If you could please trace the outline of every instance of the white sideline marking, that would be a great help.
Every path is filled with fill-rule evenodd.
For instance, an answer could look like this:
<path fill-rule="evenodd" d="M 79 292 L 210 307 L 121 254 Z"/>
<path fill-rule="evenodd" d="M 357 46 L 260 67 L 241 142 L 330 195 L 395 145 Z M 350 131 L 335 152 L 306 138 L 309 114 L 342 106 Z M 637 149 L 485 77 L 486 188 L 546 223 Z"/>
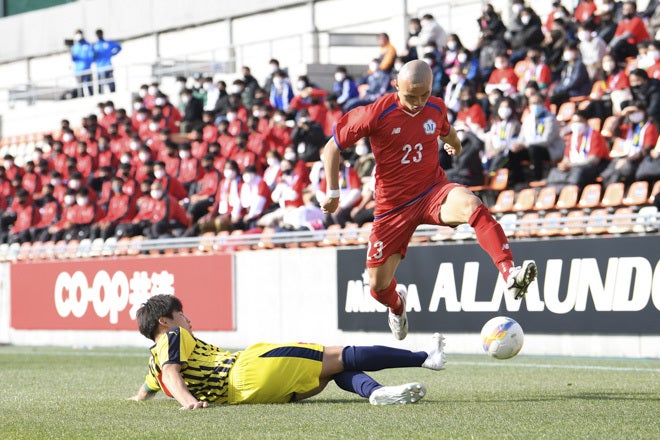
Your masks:
<path fill-rule="evenodd" d="M 447 367 L 454 365 L 476 366 L 497 367 L 514 367 L 531 368 L 554 369 L 565 369 L 588 370 L 614 371 L 633 372 L 645 372 L 660 373 L 660 368 L 619 367 L 600 366 L 592 365 L 574 365 L 552 364 L 535 364 L 527 363 L 523 364 L 513 363 L 507 363 L 505 360 L 494 363 L 462 361 L 452 361 L 449 356 L 447 362 Z"/>

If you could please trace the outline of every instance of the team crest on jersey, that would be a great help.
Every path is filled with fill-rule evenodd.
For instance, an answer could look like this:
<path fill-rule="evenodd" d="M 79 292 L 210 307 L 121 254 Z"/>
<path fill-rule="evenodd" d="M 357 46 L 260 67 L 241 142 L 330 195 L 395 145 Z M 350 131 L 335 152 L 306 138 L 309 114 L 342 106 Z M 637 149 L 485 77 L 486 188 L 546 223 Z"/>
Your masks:
<path fill-rule="evenodd" d="M 423 125 L 424 130 L 427 135 L 430 135 L 435 133 L 437 127 L 435 122 L 431 119 L 428 119 Z"/>

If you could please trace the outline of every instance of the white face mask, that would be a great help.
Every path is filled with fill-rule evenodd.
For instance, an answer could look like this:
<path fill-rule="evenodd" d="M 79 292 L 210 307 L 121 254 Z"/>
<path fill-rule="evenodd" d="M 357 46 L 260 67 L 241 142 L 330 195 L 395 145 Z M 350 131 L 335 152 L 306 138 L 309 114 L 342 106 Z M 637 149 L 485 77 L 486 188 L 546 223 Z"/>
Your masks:
<path fill-rule="evenodd" d="M 290 152 L 285 152 L 284 156 L 284 160 L 285 159 L 289 161 L 295 161 L 296 159 L 296 155 L 294 152 L 288 151 Z"/>
<path fill-rule="evenodd" d="M 644 113 L 640 111 L 635 111 L 637 112 L 634 112 L 629 115 L 629 119 L 632 123 L 637 124 L 641 122 L 644 118 Z"/>
<path fill-rule="evenodd" d="M 104 114 L 109 115 L 113 113 L 114 112 L 114 108 L 110 106 L 105 106 L 103 110 Z"/>
<path fill-rule="evenodd" d="M 142 113 L 138 113 L 136 116 L 137 121 L 141 122 L 146 120 L 147 116 L 146 114 Z"/>
<path fill-rule="evenodd" d="M 65 142 L 71 142 L 73 139 L 73 135 L 69 133 L 65 133 L 62 137 L 62 140 Z"/>
<path fill-rule="evenodd" d="M 451 51 L 452 51 L 456 50 L 457 46 L 457 42 L 455 41 L 448 41 L 447 44 L 447 48 Z"/>
<path fill-rule="evenodd" d="M 467 54 L 463 53 L 461 53 L 457 55 L 457 59 L 460 64 L 465 63 L 467 60 Z"/>
<path fill-rule="evenodd" d="M 130 163 L 131 161 L 131 157 L 129 156 L 122 156 L 120 159 L 120 163 Z"/>
<path fill-rule="evenodd" d="M 65 194 L 64 199 L 65 204 L 69 205 L 73 205 L 76 201 L 76 200 L 75 196 L 71 195 L 66 195 Z"/>
<path fill-rule="evenodd" d="M 338 82 L 342 82 L 345 78 L 346 77 L 345 74 L 341 73 L 335 73 L 334 76 L 335 81 Z"/>
<path fill-rule="evenodd" d="M 68 185 L 69 187 L 70 188 L 76 190 L 80 188 L 81 186 L 81 181 L 77 180 L 71 180 Z"/>
<path fill-rule="evenodd" d="M 140 153 L 138 156 L 139 160 L 142 162 L 146 162 L 149 158 L 149 154 L 144 153 Z"/>
<path fill-rule="evenodd" d="M 164 177 L 165 175 L 165 171 L 161 169 L 157 169 L 159 170 L 154 170 L 154 177 L 158 179 L 160 179 Z"/>
<path fill-rule="evenodd" d="M 369 63 L 368 67 L 371 72 L 376 72 L 378 70 L 379 66 L 377 63 Z"/>
<path fill-rule="evenodd" d="M 247 173 L 242 176 L 244 182 L 249 185 L 251 183 L 254 181 L 254 174 L 250 173 Z"/>
<path fill-rule="evenodd" d="M 82 34 L 78 33 L 77 32 L 74 36 L 74 40 L 78 42 L 82 40 L 83 37 Z"/>
<path fill-rule="evenodd" d="M 355 151 L 358 156 L 363 156 L 369 153 L 369 148 L 365 145 L 360 144 L 362 145 L 357 145 Z"/>
<path fill-rule="evenodd" d="M 224 177 L 228 179 L 234 179 L 236 176 L 236 172 L 232 169 L 225 169 L 223 172 Z"/>
<path fill-rule="evenodd" d="M 267 162 L 268 166 L 274 166 L 279 165 L 280 161 L 273 157 L 269 157 L 271 158 L 267 158 Z"/>
<path fill-rule="evenodd" d="M 155 103 L 158 106 L 163 106 L 166 102 L 164 98 L 156 98 Z"/>
<path fill-rule="evenodd" d="M 153 124 L 149 124 L 149 127 L 150 131 L 154 132 L 158 131 L 159 127 L 159 125 L 157 124 L 151 123 Z"/>
<path fill-rule="evenodd" d="M 130 142 L 129 147 L 132 151 L 136 151 L 138 150 L 140 146 L 140 142 L 135 141 L 131 141 L 133 142 Z"/>
<path fill-rule="evenodd" d="M 498 116 L 502 119 L 506 120 L 507 119 L 511 116 L 512 112 L 512 109 L 508 107 L 502 107 L 498 109 Z"/>
<path fill-rule="evenodd" d="M 523 25 L 527 25 L 530 21 L 531 20 L 531 16 L 527 15 L 523 15 L 525 16 L 521 16 L 520 18 Z"/>
<path fill-rule="evenodd" d="M 460 79 L 460 75 L 455 73 L 453 73 L 449 75 L 450 82 L 454 83 L 458 83 L 458 82 Z"/>
<path fill-rule="evenodd" d="M 236 118 L 236 114 L 234 113 L 227 113 L 226 116 L 228 122 L 233 122 Z"/>
<path fill-rule="evenodd" d="M 587 31 L 579 31 L 577 36 L 580 41 L 590 41 L 591 39 L 591 33 Z"/>
<path fill-rule="evenodd" d="M 572 51 L 567 51 L 569 52 L 564 52 L 563 56 L 563 60 L 568 62 L 573 61 L 577 58 L 576 54 Z"/>
<path fill-rule="evenodd" d="M 76 201 L 77 205 L 82 206 L 86 205 L 88 202 L 88 198 L 86 197 L 78 197 L 80 198 L 76 198 Z"/>
<path fill-rule="evenodd" d="M 427 57 L 423 58 L 423 60 L 427 65 L 431 66 L 433 64 L 433 60 L 429 58 L 425 58 Z"/>
<path fill-rule="evenodd" d="M 151 190 L 150 192 L 150 196 L 155 199 L 160 199 L 163 195 L 163 190 Z"/>
<path fill-rule="evenodd" d="M 190 157 L 191 153 L 188 151 L 180 151 L 179 153 L 179 157 L 182 159 L 186 159 Z"/>
<path fill-rule="evenodd" d="M 575 122 L 571 123 L 571 131 L 577 135 L 581 135 L 585 132 L 586 128 L 586 124 L 585 124 L 581 122 Z"/>
<path fill-rule="evenodd" d="M 307 86 L 305 82 L 303 81 L 298 81 L 296 84 L 297 89 L 299 90 L 303 90 Z"/>
<path fill-rule="evenodd" d="M 62 182 L 62 180 L 58 178 L 54 179 L 51 179 L 51 184 L 54 186 L 60 185 Z"/>
<path fill-rule="evenodd" d="M 230 94 L 239 94 L 241 93 L 243 89 L 240 85 L 236 84 L 233 84 L 230 88 Z"/>
<path fill-rule="evenodd" d="M 138 102 L 135 102 L 133 105 L 133 109 L 136 111 L 141 110 L 139 109 L 143 108 L 143 104 Z"/>
<path fill-rule="evenodd" d="M 611 72 L 613 71 L 615 67 L 615 63 L 611 62 L 604 62 L 602 65 L 603 70 L 606 72 Z"/>
<path fill-rule="evenodd" d="M 158 92 L 158 88 L 153 86 L 148 88 L 148 93 L 153 96 L 157 94 Z"/>
<path fill-rule="evenodd" d="M 4 164 L 5 169 L 10 168 L 13 166 L 13 161 L 11 160 L 6 160 L 5 159 Z"/>

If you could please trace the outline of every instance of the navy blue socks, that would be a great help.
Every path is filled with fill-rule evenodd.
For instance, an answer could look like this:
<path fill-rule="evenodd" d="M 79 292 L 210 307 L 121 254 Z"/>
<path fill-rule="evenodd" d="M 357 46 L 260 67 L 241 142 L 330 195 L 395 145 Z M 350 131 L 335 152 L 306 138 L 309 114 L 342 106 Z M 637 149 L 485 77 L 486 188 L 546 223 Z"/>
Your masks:
<path fill-rule="evenodd" d="M 346 371 L 375 371 L 392 368 L 411 367 L 420 367 L 429 355 L 425 352 L 414 352 L 406 350 L 383 346 L 348 346 L 343 349 L 342 356 L 342 362 Z"/>
<path fill-rule="evenodd" d="M 381 385 L 368 375 L 361 371 L 345 371 L 334 376 L 335 383 L 342 389 L 349 392 L 355 393 L 363 397 L 368 398 L 374 390 L 383 387 Z"/>

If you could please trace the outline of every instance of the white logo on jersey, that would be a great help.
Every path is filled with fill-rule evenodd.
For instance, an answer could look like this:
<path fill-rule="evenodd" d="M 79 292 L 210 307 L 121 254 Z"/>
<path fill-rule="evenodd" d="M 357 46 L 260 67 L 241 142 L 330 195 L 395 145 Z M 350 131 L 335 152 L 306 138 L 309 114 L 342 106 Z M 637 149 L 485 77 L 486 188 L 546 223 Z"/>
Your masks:
<path fill-rule="evenodd" d="M 401 128 L 399 127 L 395 127 L 397 128 L 394 128 L 391 134 L 399 134 L 401 132 Z"/>
<path fill-rule="evenodd" d="M 428 119 L 423 125 L 424 130 L 427 135 L 430 135 L 434 133 L 436 129 L 436 124 L 432 119 Z"/>

